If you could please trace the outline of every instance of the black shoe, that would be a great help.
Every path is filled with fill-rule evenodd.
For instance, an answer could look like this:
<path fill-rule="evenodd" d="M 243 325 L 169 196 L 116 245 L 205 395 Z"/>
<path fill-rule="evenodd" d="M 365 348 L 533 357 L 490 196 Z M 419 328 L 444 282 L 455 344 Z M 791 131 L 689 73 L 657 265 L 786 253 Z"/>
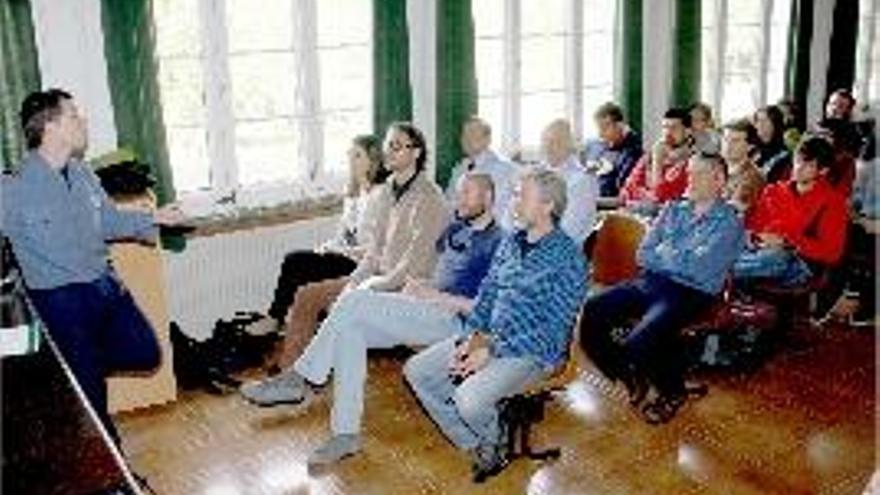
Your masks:
<path fill-rule="evenodd" d="M 499 444 L 493 445 L 488 444 L 478 446 L 472 453 L 473 464 L 472 465 L 472 474 L 474 483 L 481 483 L 498 474 L 507 466 L 508 462 L 504 453 L 504 448 Z"/>
<path fill-rule="evenodd" d="M 647 381 L 643 375 L 637 371 L 635 367 L 631 366 L 622 374 L 620 378 L 626 388 L 631 406 L 638 408 L 647 395 L 650 387 Z"/>

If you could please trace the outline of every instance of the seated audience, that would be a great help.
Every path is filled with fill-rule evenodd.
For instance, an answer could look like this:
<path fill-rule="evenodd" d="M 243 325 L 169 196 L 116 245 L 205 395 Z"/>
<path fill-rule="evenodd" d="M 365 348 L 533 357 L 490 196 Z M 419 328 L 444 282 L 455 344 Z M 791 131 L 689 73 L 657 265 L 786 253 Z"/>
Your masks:
<path fill-rule="evenodd" d="M 687 168 L 688 160 L 692 154 L 691 137 L 691 116 L 687 110 L 679 108 L 671 108 L 664 114 L 662 122 L 662 136 L 654 144 L 650 152 L 643 155 L 626 181 L 621 192 L 621 198 L 628 203 L 640 203 L 657 204 L 681 197 L 685 192 L 687 185 Z"/>
<path fill-rule="evenodd" d="M 560 220 L 560 228 L 577 243 L 581 244 L 593 228 L 596 215 L 596 204 L 599 192 L 597 179 L 594 174 L 586 171 L 577 158 L 573 133 L 569 122 L 563 119 L 559 119 L 552 122 L 543 130 L 542 139 L 543 166 L 559 174 L 566 183 L 568 206 Z"/>
<path fill-rule="evenodd" d="M 307 283 L 336 278 L 350 274 L 355 268 L 375 232 L 376 223 L 375 212 L 376 195 L 379 188 L 375 187 L 383 182 L 388 175 L 382 164 L 381 142 L 371 134 L 354 137 L 348 152 L 350 179 L 343 202 L 343 211 L 336 235 L 315 250 L 294 251 L 285 256 L 276 285 L 274 297 L 268 312 L 269 318 L 258 321 L 250 331 L 259 334 L 280 330 L 298 289 Z"/>
<path fill-rule="evenodd" d="M 493 187 L 490 175 L 470 173 L 461 177 L 456 221 L 447 228 L 436 244 L 439 258 L 433 281 L 408 280 L 401 293 L 378 292 L 368 289 L 354 289 L 341 296 L 302 355 L 295 363 L 274 377 L 242 386 L 241 393 L 247 400 L 262 406 L 308 402 L 312 396 L 312 385 L 323 385 L 333 372 L 333 405 L 331 413 L 332 437 L 308 457 L 308 465 L 315 467 L 335 462 L 360 450 L 360 427 L 364 397 L 364 386 L 367 370 L 367 349 L 390 348 L 399 345 L 428 345 L 462 332 L 462 316 L 470 311 L 480 283 L 486 274 L 503 233 L 492 215 Z"/>
<path fill-rule="evenodd" d="M 774 279 L 787 286 L 806 282 L 818 268 L 836 265 L 843 253 L 847 222 L 846 199 L 828 182 L 827 175 L 833 160 L 833 148 L 824 138 L 812 136 L 804 139 L 795 151 L 792 180 L 770 184 L 764 188 L 747 226 L 750 236 L 747 248 L 734 265 L 734 279 L 740 283 L 755 279 Z"/>
<path fill-rule="evenodd" d="M 482 119 L 476 116 L 471 116 L 464 124 L 461 136 L 461 146 L 466 156 L 454 167 L 447 188 L 446 195 L 452 205 L 456 205 L 456 195 L 459 189 L 459 182 L 468 172 L 477 172 L 489 174 L 494 184 L 495 190 L 495 198 L 493 216 L 502 227 L 508 230 L 512 228 L 512 217 L 509 210 L 511 201 L 513 184 L 517 170 L 513 163 L 497 154 L 490 148 L 492 137 L 492 130 L 490 125 Z"/>
<path fill-rule="evenodd" d="M 679 333 L 688 320 L 710 306 L 723 287 L 726 276 L 744 243 L 744 231 L 735 209 L 721 199 L 725 183 L 725 166 L 718 157 L 698 155 L 690 159 L 688 170 L 689 182 L 686 199 L 668 203 L 648 231 L 636 254 L 641 271 L 635 279 L 623 282 L 598 293 L 586 302 L 581 319 L 580 344 L 600 370 L 611 379 L 624 381 L 632 404 L 637 409 L 646 398 L 651 386 L 656 391 L 655 398 L 646 402 L 640 411 L 646 421 L 655 425 L 670 420 L 685 401 L 687 395 L 683 378 L 685 360 Z M 613 336 L 614 330 L 634 319 L 639 319 L 620 343 Z"/>
<path fill-rule="evenodd" d="M 751 153 L 757 140 L 757 134 L 753 125 L 747 119 L 741 119 L 724 125 L 723 136 L 722 155 L 727 164 L 728 177 L 724 193 L 724 197 L 736 208 L 742 218 L 746 218 L 751 212 L 764 186 L 764 179 L 761 172 L 751 158 Z"/>
<path fill-rule="evenodd" d="M 641 139 L 639 135 L 625 123 L 621 107 L 611 102 L 599 106 L 594 115 L 594 120 L 599 138 L 588 141 L 585 146 L 584 161 L 588 169 L 595 168 L 599 183 L 600 193 L 602 197 L 617 197 L 622 186 L 638 160 L 643 154 Z"/>
<path fill-rule="evenodd" d="M 424 278 L 430 274 L 436 261 L 435 242 L 449 221 L 444 198 L 440 190 L 428 177 L 425 171 L 427 150 L 423 134 L 410 123 L 398 122 L 390 125 L 385 138 L 385 163 L 392 175 L 377 190 L 375 200 L 376 233 L 359 262 L 357 268 L 348 276 L 307 284 L 299 288 L 286 320 L 287 326 L 283 351 L 278 364 L 282 367 L 288 366 L 297 358 L 316 330 L 318 320 L 344 289 L 357 287 L 385 291 L 396 291 L 402 287 L 407 277 Z"/>
<path fill-rule="evenodd" d="M 565 361 L 571 336 L 571 328 L 586 291 L 585 262 L 580 248 L 558 226 L 566 210 L 566 185 L 560 176 L 544 169 L 529 170 L 521 179 L 515 204 L 515 215 L 523 229 L 503 238 L 486 278 L 481 285 L 473 309 L 464 323 L 461 333 L 435 344 L 411 358 L 405 365 L 404 374 L 417 398 L 445 436 L 458 448 L 471 452 L 475 477 L 496 474 L 505 464 L 506 460 L 497 404 L 502 399 L 522 391 L 561 365 Z"/>
<path fill-rule="evenodd" d="M 753 116 L 753 124 L 757 131 L 758 139 L 756 163 L 763 173 L 767 183 L 771 183 L 786 180 L 791 176 L 791 154 L 786 146 L 784 138 L 785 127 L 783 113 L 776 105 L 768 105 L 757 110 Z"/>
<path fill-rule="evenodd" d="M 716 127 L 713 119 L 711 106 L 705 103 L 699 102 L 692 105 L 690 109 L 691 121 L 691 128 L 693 139 L 694 151 L 697 153 L 703 153 L 713 155 L 718 155 L 721 151 L 721 136 Z"/>

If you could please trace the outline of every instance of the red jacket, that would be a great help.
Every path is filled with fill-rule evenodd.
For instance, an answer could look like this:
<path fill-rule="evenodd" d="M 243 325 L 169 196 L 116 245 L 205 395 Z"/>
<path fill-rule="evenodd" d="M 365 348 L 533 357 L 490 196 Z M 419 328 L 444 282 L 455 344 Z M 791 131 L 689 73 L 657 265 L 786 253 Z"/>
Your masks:
<path fill-rule="evenodd" d="M 645 153 L 641 157 L 621 188 L 620 197 L 625 201 L 634 201 L 655 200 L 661 203 L 682 197 L 687 189 L 688 181 L 687 166 L 688 162 L 687 158 L 677 161 L 668 161 L 663 164 L 663 176 L 660 182 L 652 190 L 647 187 L 647 177 L 648 169 L 651 158 L 649 153 Z"/>
<path fill-rule="evenodd" d="M 792 245 L 800 256 L 810 261 L 831 265 L 836 264 L 842 256 L 845 243 L 848 218 L 846 199 L 825 178 L 820 178 L 811 190 L 803 194 L 797 194 L 794 181 L 779 182 L 767 185 L 764 189 L 752 214 L 747 220 L 746 229 L 754 233 L 772 233 L 782 236 L 788 244 Z"/>

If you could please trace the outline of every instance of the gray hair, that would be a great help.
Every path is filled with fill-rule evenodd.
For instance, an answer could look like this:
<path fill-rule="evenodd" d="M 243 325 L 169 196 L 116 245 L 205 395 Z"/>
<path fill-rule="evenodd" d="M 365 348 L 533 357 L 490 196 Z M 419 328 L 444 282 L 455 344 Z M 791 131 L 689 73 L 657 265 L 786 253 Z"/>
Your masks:
<path fill-rule="evenodd" d="M 465 174 L 462 179 L 474 182 L 480 189 L 491 194 L 494 203 L 495 195 L 495 184 L 490 174 L 482 172 L 476 172 L 472 171 Z"/>
<path fill-rule="evenodd" d="M 553 204 L 552 215 L 555 222 L 558 222 L 562 217 L 567 207 L 567 185 L 563 178 L 556 172 L 547 168 L 542 167 L 529 170 L 519 177 L 521 182 L 529 180 L 537 185 L 542 199 Z"/>

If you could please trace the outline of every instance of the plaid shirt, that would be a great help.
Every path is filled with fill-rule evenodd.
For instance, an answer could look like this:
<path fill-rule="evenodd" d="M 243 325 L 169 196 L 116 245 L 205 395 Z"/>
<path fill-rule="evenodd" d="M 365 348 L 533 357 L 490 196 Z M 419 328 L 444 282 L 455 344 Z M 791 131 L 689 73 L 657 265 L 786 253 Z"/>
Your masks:
<path fill-rule="evenodd" d="M 481 284 L 474 308 L 464 325 L 468 332 L 481 331 L 488 332 L 492 340 L 494 357 L 530 357 L 549 369 L 557 367 L 566 354 L 572 333 L 572 326 L 586 293 L 586 266 L 584 257 L 577 245 L 561 229 L 557 228 L 532 245 L 527 245 L 525 231 L 518 231 L 505 237 L 497 251 L 487 276 Z"/>

